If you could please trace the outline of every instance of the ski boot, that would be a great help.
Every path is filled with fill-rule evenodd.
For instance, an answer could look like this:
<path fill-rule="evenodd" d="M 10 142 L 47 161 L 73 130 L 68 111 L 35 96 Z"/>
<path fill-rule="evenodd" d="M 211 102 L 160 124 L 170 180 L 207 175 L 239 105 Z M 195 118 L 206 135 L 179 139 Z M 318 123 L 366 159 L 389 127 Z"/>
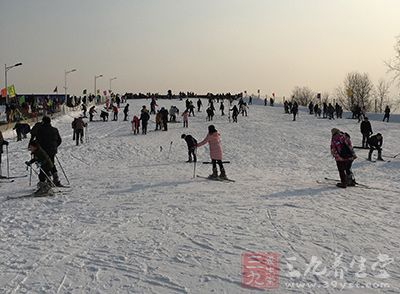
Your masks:
<path fill-rule="evenodd" d="M 356 182 L 354 177 L 353 174 L 349 174 L 347 177 L 347 186 L 351 186 L 352 187 L 356 186 Z"/>
<path fill-rule="evenodd" d="M 221 172 L 219 176 L 220 179 L 227 180 L 228 178 L 227 177 L 224 169 L 221 169 Z"/>
<path fill-rule="evenodd" d="M 342 182 L 336 184 L 336 186 L 340 188 L 347 188 L 347 187 L 346 183 L 340 183 Z"/>
<path fill-rule="evenodd" d="M 57 171 L 56 173 L 55 171 L 53 174 L 53 182 L 56 187 L 63 187 L 63 186 L 60 181 L 58 175 Z"/>
<path fill-rule="evenodd" d="M 38 186 L 38 190 L 34 192 L 34 196 L 37 197 L 45 196 L 49 195 L 53 195 L 53 191 L 51 190 L 51 186 L 46 182 L 40 182 L 36 185 Z"/>
<path fill-rule="evenodd" d="M 210 179 L 218 179 L 218 173 L 216 168 L 213 168 L 213 173 L 207 177 Z"/>
<path fill-rule="evenodd" d="M 378 152 L 377 162 L 378 161 L 384 161 L 384 158 L 383 160 L 381 152 Z"/>

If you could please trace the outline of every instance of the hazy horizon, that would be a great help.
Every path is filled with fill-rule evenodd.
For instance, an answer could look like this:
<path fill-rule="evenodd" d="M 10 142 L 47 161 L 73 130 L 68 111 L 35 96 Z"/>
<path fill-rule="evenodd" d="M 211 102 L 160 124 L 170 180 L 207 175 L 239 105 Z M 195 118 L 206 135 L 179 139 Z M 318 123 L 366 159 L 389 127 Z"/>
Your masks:
<path fill-rule="evenodd" d="M 113 91 L 118 92 L 153 92 L 166 93 L 168 89 L 201 93 L 214 92 L 241 92 L 256 93 L 259 88 L 262 95 L 275 93 L 279 96 L 288 96 L 294 86 L 307 86 L 318 92 L 331 92 L 342 83 L 347 73 L 352 71 L 367 72 L 375 85 L 380 78 L 391 79 L 383 62 L 394 56 L 395 39 L 400 33 L 400 0 L 284 0 L 280 1 L 264 0 L 204 0 L 200 1 L 182 0 L 155 0 L 137 1 L 131 0 L 99 1 L 0 0 L 0 27 L 1 47 L 0 62 L 2 66 L 22 62 L 23 66 L 9 71 L 8 84 L 15 84 L 17 93 L 51 93 L 57 85 L 59 93 L 63 93 L 64 79 L 64 70 L 76 68 L 77 72 L 68 75 L 68 88 L 70 94 L 81 95 L 84 88 L 93 93 L 95 75 L 105 75 L 96 82 L 100 90 L 108 89 L 110 77 L 118 77 L 113 82 Z M 398 97 L 399 87 L 392 87 L 391 97 Z M 4 88 L 4 68 L 0 78 L 0 86 Z"/>

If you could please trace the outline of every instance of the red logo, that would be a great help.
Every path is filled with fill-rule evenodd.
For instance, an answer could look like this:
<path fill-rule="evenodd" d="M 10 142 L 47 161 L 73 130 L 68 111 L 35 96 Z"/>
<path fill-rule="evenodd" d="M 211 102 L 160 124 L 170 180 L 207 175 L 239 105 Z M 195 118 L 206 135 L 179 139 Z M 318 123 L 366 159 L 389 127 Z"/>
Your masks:
<path fill-rule="evenodd" d="M 247 252 L 242 254 L 242 286 L 247 288 L 266 289 L 275 289 L 279 287 L 279 255 L 280 254 L 276 253 Z"/>

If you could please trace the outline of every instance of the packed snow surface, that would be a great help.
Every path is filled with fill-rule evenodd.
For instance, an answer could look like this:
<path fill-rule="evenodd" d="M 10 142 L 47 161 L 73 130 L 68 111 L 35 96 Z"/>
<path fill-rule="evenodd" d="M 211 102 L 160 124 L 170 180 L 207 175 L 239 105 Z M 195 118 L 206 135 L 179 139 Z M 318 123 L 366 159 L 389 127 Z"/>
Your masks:
<path fill-rule="evenodd" d="M 351 134 L 354 145 L 360 145 L 361 137 L 357 121 L 348 119 L 330 120 L 318 119 L 301 111 L 296 122 L 279 107 L 251 105 L 248 117 L 239 116 L 238 124 L 231 123 L 217 111 L 213 123 L 221 135 L 224 158 L 232 163 L 225 165 L 227 174 L 235 183 L 218 182 L 193 177 L 193 164 L 187 163 L 187 146 L 180 137 L 182 133 L 191 134 L 199 141 L 206 137 L 208 124 L 204 110 L 189 119 L 189 129 L 183 129 L 181 123 L 169 124 L 169 132 L 155 131 L 154 116 L 152 116 L 147 136 L 132 134 L 130 122 L 122 122 L 122 108 L 118 122 L 93 122 L 88 125 L 89 142 L 78 146 L 72 141 L 71 121 L 77 112 L 55 119 L 52 124 L 58 128 L 63 139 L 58 155 L 73 188 L 65 189 L 53 197 L 6 200 L 7 196 L 19 196 L 34 190 L 38 178 L 33 174 L 33 185 L 29 188 L 29 177 L 15 179 L 14 183 L 0 182 L 0 293 L 260 293 L 242 286 L 242 254 L 249 252 L 271 252 L 279 254 L 279 286 L 272 293 L 336 293 L 341 285 L 323 287 L 324 283 L 388 283 L 387 287 L 380 289 L 363 289 L 344 287 L 343 293 L 400 293 L 400 205 L 400 159 L 385 158 L 391 162 L 366 162 L 367 150 L 356 150 L 358 157 L 353 168 L 356 180 L 375 189 L 356 188 L 338 189 L 334 183 L 324 183 L 324 177 L 339 179 L 335 163 L 330 154 L 330 128 L 336 127 Z M 29 175 L 23 162 L 30 159 L 26 141 L 16 142 L 14 133 L 7 132 L 5 137 L 10 139 L 9 151 L 11 175 Z M 373 130 L 384 135 L 384 155 L 392 156 L 400 152 L 400 125 L 373 121 Z M 208 147 L 198 149 L 197 175 L 208 176 L 212 167 L 201 163 L 209 160 Z M 130 101 L 130 120 L 145 104 L 149 108 L 150 100 Z M 177 105 L 180 110 L 184 110 L 184 101 L 159 100 L 159 106 Z M 335 259 L 340 255 L 343 276 L 334 276 Z M 292 288 L 288 283 L 293 282 L 316 282 L 317 286 Z M 365 258 L 365 270 L 361 265 L 360 259 Z M 290 277 L 296 270 L 301 277 Z M 365 277 L 356 277 L 357 273 L 365 273 Z M 3 154 L 3 176 L 6 169 Z M 60 178 L 66 182 L 59 167 Z M 314 267 L 315 257 L 320 262 Z"/>

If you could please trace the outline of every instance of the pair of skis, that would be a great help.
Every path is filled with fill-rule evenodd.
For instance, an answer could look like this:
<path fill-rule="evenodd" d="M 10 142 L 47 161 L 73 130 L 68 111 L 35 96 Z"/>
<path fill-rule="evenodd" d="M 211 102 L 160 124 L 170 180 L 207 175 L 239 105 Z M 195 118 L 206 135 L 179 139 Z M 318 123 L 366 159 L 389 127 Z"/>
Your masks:
<path fill-rule="evenodd" d="M 207 177 L 199 175 L 196 176 L 199 178 L 201 178 L 213 181 L 226 182 L 235 182 L 235 180 L 230 179 L 226 178 L 214 177 L 216 178 L 212 177 Z"/>
<path fill-rule="evenodd" d="M 369 185 L 361 184 L 356 182 L 354 187 L 363 188 L 361 189 L 377 190 L 391 192 L 395 193 L 399 193 L 400 191 L 398 190 L 394 190 L 382 188 L 370 186 Z M 324 181 L 321 181 L 317 180 L 317 183 L 320 184 L 329 184 L 333 183 L 335 184 L 340 183 L 340 181 L 336 179 L 326 177 L 325 176 Z"/>
<path fill-rule="evenodd" d="M 69 186 L 60 186 L 62 187 L 55 187 L 60 189 L 59 190 L 50 192 L 51 193 L 35 193 L 35 191 L 31 193 L 21 195 L 13 196 L 7 196 L 5 200 L 7 201 L 9 200 L 13 200 L 27 198 L 36 198 L 51 197 L 55 196 L 56 192 L 58 194 L 65 194 L 70 191 L 67 191 L 62 189 L 69 188 Z"/>

